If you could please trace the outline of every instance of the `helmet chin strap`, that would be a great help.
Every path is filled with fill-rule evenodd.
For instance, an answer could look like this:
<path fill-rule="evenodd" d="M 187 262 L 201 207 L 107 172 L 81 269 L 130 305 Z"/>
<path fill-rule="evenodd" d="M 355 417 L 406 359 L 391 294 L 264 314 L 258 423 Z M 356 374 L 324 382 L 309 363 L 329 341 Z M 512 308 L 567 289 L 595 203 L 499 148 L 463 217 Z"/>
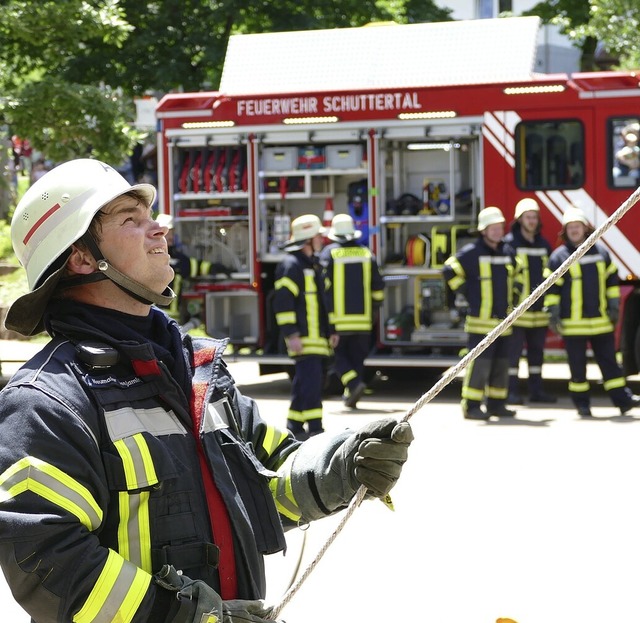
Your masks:
<path fill-rule="evenodd" d="M 159 294 L 151 290 L 142 284 L 133 280 L 123 273 L 114 268 L 102 254 L 97 245 L 92 235 L 88 231 L 80 239 L 87 246 L 97 263 L 99 272 L 87 276 L 81 279 L 82 282 L 87 283 L 98 281 L 104 279 L 108 279 L 115 283 L 122 290 L 137 301 L 150 305 L 153 304 L 163 307 L 168 307 L 176 296 L 171 288 L 167 287 L 163 293 Z M 76 285 L 79 281 L 74 279 Z"/>

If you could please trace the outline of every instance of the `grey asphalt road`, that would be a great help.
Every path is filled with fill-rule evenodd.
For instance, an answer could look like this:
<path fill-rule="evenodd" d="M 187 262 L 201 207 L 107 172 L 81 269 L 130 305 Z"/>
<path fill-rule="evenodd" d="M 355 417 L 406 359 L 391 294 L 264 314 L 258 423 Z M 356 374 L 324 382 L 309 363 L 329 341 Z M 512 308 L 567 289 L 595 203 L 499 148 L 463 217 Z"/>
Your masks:
<path fill-rule="evenodd" d="M 268 557 L 269 602 L 279 606 L 300 562 L 299 577 L 326 547 L 326 551 L 282 610 L 281 617 L 289 623 L 400 621 L 435 623 L 491 623 L 507 617 L 518 623 L 596 623 L 640 620 L 637 588 L 640 581 L 640 509 L 637 492 L 640 469 L 640 409 L 621 417 L 598 386 L 594 390 L 594 418 L 579 420 L 566 397 L 566 368 L 551 365 L 546 375 L 559 379 L 548 382 L 548 389 L 560 396 L 559 404 L 520 408 L 516 419 L 475 422 L 462 420 L 459 405 L 460 382 L 458 378 L 410 419 L 416 436 L 402 478 L 393 492 L 394 512 L 376 500 L 365 500 L 337 533 L 343 513 L 288 534 L 288 553 Z M 422 376 L 401 376 L 378 380 L 356 410 L 345 409 L 336 395 L 325 400 L 325 428 L 330 431 L 359 426 L 375 418 L 389 416 L 400 419 L 431 386 L 432 381 Z M 284 425 L 288 403 L 289 382 L 285 375 L 258 377 L 256 364 L 232 363 L 231 368 L 243 392 L 257 399 L 264 417 Z M 15 606 L 6 586 L 0 583 L 2 621 L 25 623 L 30 619 Z M 630 383 L 637 394 L 640 388 L 636 377 Z M 590 368 L 590 378 L 597 378 L 597 370 Z"/>

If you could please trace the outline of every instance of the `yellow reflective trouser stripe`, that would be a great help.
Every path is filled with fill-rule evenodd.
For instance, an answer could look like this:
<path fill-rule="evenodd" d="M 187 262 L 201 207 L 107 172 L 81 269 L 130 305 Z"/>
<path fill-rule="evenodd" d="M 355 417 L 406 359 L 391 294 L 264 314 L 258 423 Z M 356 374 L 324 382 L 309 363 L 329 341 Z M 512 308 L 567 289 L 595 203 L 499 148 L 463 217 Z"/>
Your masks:
<path fill-rule="evenodd" d="M 150 573 L 152 572 L 150 523 L 149 514 L 149 492 L 131 493 L 125 491 L 119 493 L 119 511 L 120 521 L 118 529 L 118 545 L 119 553 L 125 558 L 137 566 Z"/>
<path fill-rule="evenodd" d="M 306 410 L 304 411 L 300 411 L 289 409 L 287 418 L 294 421 L 302 422 L 306 422 L 310 420 L 322 418 L 322 408 L 317 408 L 315 409 Z"/>
<path fill-rule="evenodd" d="M 56 467 L 32 456 L 28 456 L 21 459 L 8 468 L 0 477 L 0 503 L 10 500 L 27 491 L 34 493 L 72 514 L 90 531 L 96 530 L 102 522 L 103 512 L 88 489 Z"/>
<path fill-rule="evenodd" d="M 625 387 L 626 383 L 625 379 L 622 377 L 618 377 L 616 378 L 610 379 L 604 382 L 603 385 L 604 389 L 607 391 L 614 389 Z"/>
<path fill-rule="evenodd" d="M 158 480 L 147 443 L 142 434 L 137 433 L 132 436 L 121 439 L 114 442 L 122 460 L 125 474 L 126 484 L 128 489 L 137 489 L 157 484 Z"/>
<path fill-rule="evenodd" d="M 133 618 L 151 582 L 151 575 L 138 568 L 114 552 L 110 550 L 106 563 L 97 581 L 82 608 L 72 619 L 74 623 L 129 623 Z"/>
<path fill-rule="evenodd" d="M 282 288 L 286 288 L 291 292 L 293 296 L 297 298 L 299 295 L 299 289 L 297 285 L 293 280 L 288 277 L 283 277 L 275 281 L 274 286 L 275 290 Z"/>
<path fill-rule="evenodd" d="M 571 380 L 568 384 L 568 388 L 570 392 L 579 393 L 589 392 L 590 388 L 590 385 L 588 381 L 584 382 L 571 382 Z"/>
<path fill-rule="evenodd" d="M 287 437 L 287 433 L 280 430 L 272 426 L 268 426 L 266 429 L 265 435 L 262 442 L 262 446 L 269 458 L 279 446 Z"/>
<path fill-rule="evenodd" d="M 486 389 L 486 394 L 488 398 L 492 398 L 497 400 L 506 399 L 508 394 L 507 388 L 499 388 L 488 386 Z"/>
<path fill-rule="evenodd" d="M 345 386 L 352 380 L 357 377 L 357 374 L 355 370 L 349 370 L 349 371 L 342 375 L 340 380 L 341 380 L 342 385 Z"/>
<path fill-rule="evenodd" d="M 269 485 L 277 509 L 280 514 L 291 520 L 296 521 L 301 518 L 301 512 L 295 500 L 292 489 L 291 476 L 291 467 L 295 453 L 289 456 L 279 471 L 277 477 L 270 480 Z"/>

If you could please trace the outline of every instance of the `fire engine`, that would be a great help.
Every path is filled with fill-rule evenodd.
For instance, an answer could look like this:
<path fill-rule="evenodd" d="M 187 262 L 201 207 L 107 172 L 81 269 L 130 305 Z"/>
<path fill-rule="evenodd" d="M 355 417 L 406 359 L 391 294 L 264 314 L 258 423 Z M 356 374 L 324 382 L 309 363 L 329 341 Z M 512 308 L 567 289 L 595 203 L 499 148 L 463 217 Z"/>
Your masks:
<path fill-rule="evenodd" d="M 157 104 L 160 210 L 173 215 L 182 245 L 208 268 L 194 280 L 184 299 L 200 313 L 209 335 L 229 337 L 236 355 L 257 358 L 264 373 L 288 365 L 272 312 L 274 272 L 293 217 L 314 212 L 328 221 L 334 213 L 350 213 L 378 260 L 386 282 L 386 293 L 367 366 L 371 368 L 416 367 L 446 368 L 457 360 L 466 342 L 458 309 L 449 306 L 440 270 L 447 257 L 473 238 L 477 211 L 488 205 L 501 207 L 509 223 L 517 200 L 533 196 L 541 206 L 543 233 L 555 245 L 563 213 L 570 204 L 582 207 L 596 228 L 638 187 L 639 162 L 618 160 L 627 130 L 640 128 L 640 75 L 622 71 L 563 74 L 535 74 L 531 70 L 537 44 L 538 18 L 511 18 L 494 20 L 232 36 L 219 91 L 168 94 Z M 640 230 L 633 215 L 627 215 L 602 238 L 618 267 L 624 290 L 619 338 L 627 375 L 638 371 L 640 343 L 639 320 Z M 424 55 L 424 40 L 429 42 L 429 56 Z M 407 46 L 416 53 L 408 62 Z M 398 57 L 410 65 L 398 68 Z"/>

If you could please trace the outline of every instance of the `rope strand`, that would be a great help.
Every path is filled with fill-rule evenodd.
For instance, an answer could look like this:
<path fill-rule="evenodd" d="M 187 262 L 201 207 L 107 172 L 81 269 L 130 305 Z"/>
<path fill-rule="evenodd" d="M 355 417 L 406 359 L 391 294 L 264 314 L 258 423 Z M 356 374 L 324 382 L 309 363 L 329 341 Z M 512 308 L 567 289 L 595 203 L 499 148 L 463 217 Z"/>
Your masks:
<path fill-rule="evenodd" d="M 407 421 L 425 405 L 441 392 L 452 380 L 486 349 L 507 329 L 564 274 L 577 261 L 613 226 L 617 223 L 640 198 L 640 186 L 618 209 L 577 248 L 575 252 L 546 279 L 517 307 L 476 346 L 455 365 L 446 370 L 436 384 L 409 408 L 400 421 Z M 290 601 L 319 562 L 365 497 L 367 491 L 365 486 L 361 485 L 345 511 L 341 521 L 296 583 L 292 585 L 272 611 L 271 617 L 276 620 L 281 611 Z"/>

